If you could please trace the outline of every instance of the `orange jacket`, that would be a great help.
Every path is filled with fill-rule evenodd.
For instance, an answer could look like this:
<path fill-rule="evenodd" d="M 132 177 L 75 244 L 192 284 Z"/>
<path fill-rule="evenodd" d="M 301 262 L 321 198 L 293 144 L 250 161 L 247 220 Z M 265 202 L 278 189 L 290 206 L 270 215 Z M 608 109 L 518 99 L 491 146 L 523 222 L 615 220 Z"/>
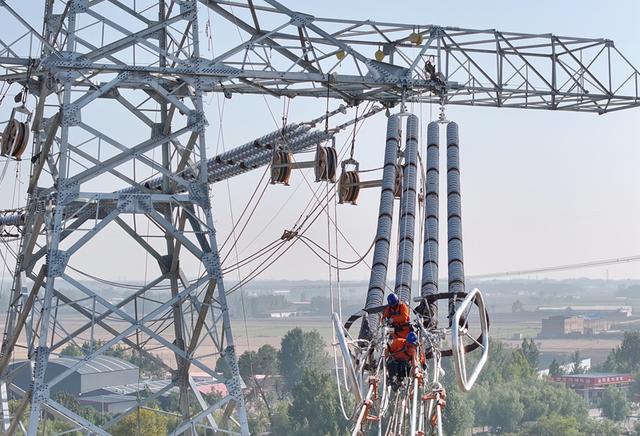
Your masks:
<path fill-rule="evenodd" d="M 383 319 L 390 319 L 394 327 L 402 327 L 410 323 L 410 311 L 408 306 L 404 302 L 399 302 L 395 308 L 390 306 L 386 307 L 383 312 Z"/>
<path fill-rule="evenodd" d="M 399 360 L 412 362 L 415 360 L 416 352 L 416 346 L 411 344 L 407 343 L 406 339 L 402 338 L 396 338 L 387 348 L 389 358 L 390 357 Z"/>

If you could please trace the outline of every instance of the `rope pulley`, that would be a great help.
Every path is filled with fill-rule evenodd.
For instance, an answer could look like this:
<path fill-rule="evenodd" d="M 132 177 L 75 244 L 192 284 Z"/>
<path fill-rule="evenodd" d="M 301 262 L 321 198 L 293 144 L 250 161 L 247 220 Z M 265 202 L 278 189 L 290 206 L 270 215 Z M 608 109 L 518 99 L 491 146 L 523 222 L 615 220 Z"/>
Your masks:
<path fill-rule="evenodd" d="M 28 124 L 31 114 L 24 106 L 20 106 L 13 109 L 9 120 L 2 134 L 2 137 L 0 143 L 0 154 L 3 156 L 9 156 L 13 157 L 17 160 L 19 160 L 26 149 L 29 139 L 29 126 Z M 27 114 L 26 121 L 19 121 L 15 116 L 17 112 Z"/>
<path fill-rule="evenodd" d="M 340 204 L 349 203 L 356 205 L 359 194 L 361 189 L 382 186 L 382 179 L 366 181 L 361 181 L 359 174 L 359 163 L 353 159 L 349 159 L 342 162 L 342 173 L 339 180 L 339 187 L 338 191 Z M 401 164 L 396 164 L 395 169 L 395 175 L 394 194 L 395 198 L 400 198 L 402 191 L 403 170 Z M 348 170 L 346 169 L 347 165 L 353 165 L 356 169 Z"/>
<path fill-rule="evenodd" d="M 288 185 L 292 170 L 293 157 L 292 153 L 282 150 L 278 150 L 273 153 L 271 168 L 271 184 L 276 184 L 276 183 Z"/>
<path fill-rule="evenodd" d="M 338 158 L 336 149 L 334 147 L 326 146 L 318 146 L 316 152 L 314 169 L 316 182 L 323 181 L 328 181 L 335 184 L 337 169 L 337 162 Z"/>
<path fill-rule="evenodd" d="M 356 205 L 360 190 L 360 182 L 359 175 L 357 171 L 343 171 L 340 177 L 339 182 L 339 204 L 349 203 Z"/>
<path fill-rule="evenodd" d="M 339 181 L 338 191 L 339 201 L 340 204 L 349 203 L 356 205 L 360 190 L 359 166 L 359 162 L 352 158 L 342 161 L 342 172 Z M 354 168 L 347 171 L 347 166 L 351 166 Z"/>
<path fill-rule="evenodd" d="M 292 170 L 297 169 L 314 168 L 315 182 L 326 181 L 336 183 L 337 163 L 338 159 L 336 149 L 332 146 L 325 146 L 317 145 L 314 159 L 310 161 L 303 161 L 295 162 L 292 153 L 282 150 L 275 151 L 272 158 L 271 171 L 271 184 L 278 183 L 288 185 Z"/>

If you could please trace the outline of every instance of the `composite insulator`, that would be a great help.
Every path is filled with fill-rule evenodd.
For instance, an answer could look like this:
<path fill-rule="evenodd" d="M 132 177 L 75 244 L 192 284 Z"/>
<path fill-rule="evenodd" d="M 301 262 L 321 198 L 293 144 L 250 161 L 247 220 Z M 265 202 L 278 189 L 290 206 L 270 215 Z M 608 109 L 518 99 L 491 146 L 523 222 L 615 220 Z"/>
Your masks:
<path fill-rule="evenodd" d="M 447 183 L 448 249 L 448 288 L 449 292 L 465 292 L 462 233 L 461 191 L 460 186 L 459 144 L 458 129 L 458 125 L 451 121 L 447 126 Z M 456 308 L 456 303 L 454 299 L 449 300 L 449 315 L 451 317 Z"/>
<path fill-rule="evenodd" d="M 427 149 L 425 191 L 425 205 L 423 259 L 421 282 L 421 295 L 424 297 L 439 293 L 438 285 L 439 269 L 438 257 L 439 253 L 439 132 L 440 124 L 435 121 L 428 124 L 427 133 Z M 428 313 L 425 305 L 422 315 L 429 318 L 429 326 L 435 328 L 437 324 L 438 312 L 437 302 L 428 303 Z"/>
<path fill-rule="evenodd" d="M 291 152 L 280 150 L 273 152 L 271 167 L 271 183 L 274 184 L 279 183 L 288 185 L 292 170 L 293 156 Z"/>
<path fill-rule="evenodd" d="M 360 190 L 360 179 L 358 171 L 343 171 L 339 180 L 338 192 L 339 194 L 339 203 L 342 204 L 347 203 L 356 204 Z"/>
<path fill-rule="evenodd" d="M 387 125 L 385 155 L 378 219 L 373 257 L 367 294 L 365 308 L 373 308 L 383 304 L 387 275 L 391 235 L 394 200 L 394 188 L 397 170 L 396 168 L 397 152 L 401 134 L 401 124 L 398 115 L 393 115 L 388 118 Z M 367 316 L 366 320 L 362 323 L 359 334 L 359 338 L 370 339 L 380 323 L 379 314 L 375 313 Z"/>
<path fill-rule="evenodd" d="M 336 149 L 333 147 L 327 147 L 319 146 L 316 151 L 314 170 L 316 181 L 325 181 L 336 182 L 337 162 L 338 158 Z"/>
<path fill-rule="evenodd" d="M 407 118 L 406 139 L 404 158 L 405 163 L 403 174 L 404 179 L 402 193 L 400 200 L 400 216 L 397 265 L 396 271 L 395 292 L 405 304 L 411 301 L 413 267 L 416 208 L 417 161 L 419 121 L 417 116 L 410 114 Z"/>

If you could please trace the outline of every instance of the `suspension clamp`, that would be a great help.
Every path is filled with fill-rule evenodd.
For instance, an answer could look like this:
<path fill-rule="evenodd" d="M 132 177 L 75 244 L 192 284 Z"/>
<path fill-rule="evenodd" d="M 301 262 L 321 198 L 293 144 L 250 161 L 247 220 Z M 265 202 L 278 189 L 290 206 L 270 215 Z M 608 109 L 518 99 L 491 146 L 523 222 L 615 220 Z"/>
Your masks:
<path fill-rule="evenodd" d="M 293 230 L 287 230 L 285 229 L 282 236 L 281 235 L 281 240 L 288 241 L 289 241 L 298 236 L 298 232 Z"/>

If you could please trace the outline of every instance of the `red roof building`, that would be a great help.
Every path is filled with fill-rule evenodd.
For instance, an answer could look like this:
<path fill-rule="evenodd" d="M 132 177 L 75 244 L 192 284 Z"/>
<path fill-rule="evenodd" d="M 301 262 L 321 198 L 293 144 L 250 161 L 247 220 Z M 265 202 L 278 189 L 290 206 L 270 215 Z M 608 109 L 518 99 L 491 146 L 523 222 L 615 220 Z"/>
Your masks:
<path fill-rule="evenodd" d="M 601 396 L 603 391 L 610 387 L 627 388 L 633 381 L 633 376 L 629 374 L 601 373 L 589 373 L 587 374 L 564 375 L 558 376 L 553 376 L 552 379 L 555 383 L 563 384 L 577 393 L 583 396 L 587 402 L 596 402 Z"/>

